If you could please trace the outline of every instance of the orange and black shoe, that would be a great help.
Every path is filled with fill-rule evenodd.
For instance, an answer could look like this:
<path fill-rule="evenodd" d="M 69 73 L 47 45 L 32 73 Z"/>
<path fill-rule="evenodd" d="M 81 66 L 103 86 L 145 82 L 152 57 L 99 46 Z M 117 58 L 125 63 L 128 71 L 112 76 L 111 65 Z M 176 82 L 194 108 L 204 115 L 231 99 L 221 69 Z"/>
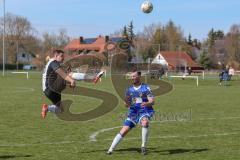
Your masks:
<path fill-rule="evenodd" d="M 42 106 L 42 110 L 41 115 L 43 119 L 46 117 L 48 109 L 48 105 L 44 104 Z"/>
<path fill-rule="evenodd" d="M 104 71 L 100 71 L 93 80 L 94 81 L 92 82 L 96 84 L 100 79 L 104 73 Z"/>

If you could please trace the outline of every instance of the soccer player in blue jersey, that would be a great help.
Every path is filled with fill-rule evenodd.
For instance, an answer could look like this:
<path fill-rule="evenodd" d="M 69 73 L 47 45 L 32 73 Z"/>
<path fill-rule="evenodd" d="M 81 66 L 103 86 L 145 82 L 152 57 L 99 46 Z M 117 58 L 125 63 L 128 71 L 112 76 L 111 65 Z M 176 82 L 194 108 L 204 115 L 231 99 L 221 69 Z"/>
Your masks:
<path fill-rule="evenodd" d="M 147 154 L 146 147 L 149 131 L 149 122 L 154 113 L 153 105 L 154 103 L 154 97 L 149 86 L 148 85 L 141 82 L 141 72 L 139 71 L 133 71 L 131 75 L 133 83 L 132 85 L 127 88 L 125 96 L 125 104 L 129 111 L 128 112 L 128 116 L 126 120 L 125 120 L 122 128 L 120 131 L 116 136 L 113 141 L 108 151 L 107 150 L 107 154 L 111 154 L 117 145 L 129 131 L 133 128 L 139 123 L 142 127 L 142 140 L 141 151 L 143 155 Z"/>

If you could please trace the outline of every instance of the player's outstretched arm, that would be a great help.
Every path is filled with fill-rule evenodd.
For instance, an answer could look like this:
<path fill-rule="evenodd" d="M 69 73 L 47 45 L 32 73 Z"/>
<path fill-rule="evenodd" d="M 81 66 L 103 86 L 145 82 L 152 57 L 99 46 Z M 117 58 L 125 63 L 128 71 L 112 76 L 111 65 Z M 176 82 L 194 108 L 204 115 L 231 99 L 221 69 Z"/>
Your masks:
<path fill-rule="evenodd" d="M 60 68 L 56 70 L 56 74 L 57 73 L 65 80 L 69 82 L 72 87 L 75 87 L 76 85 L 75 80 L 70 77 L 63 69 Z"/>
<path fill-rule="evenodd" d="M 126 96 L 124 100 L 125 105 L 128 109 L 131 105 L 130 102 L 130 97 L 128 96 Z"/>
<path fill-rule="evenodd" d="M 144 102 L 140 105 L 143 107 L 145 107 L 152 106 L 154 103 L 154 97 L 148 97 L 148 102 Z"/>

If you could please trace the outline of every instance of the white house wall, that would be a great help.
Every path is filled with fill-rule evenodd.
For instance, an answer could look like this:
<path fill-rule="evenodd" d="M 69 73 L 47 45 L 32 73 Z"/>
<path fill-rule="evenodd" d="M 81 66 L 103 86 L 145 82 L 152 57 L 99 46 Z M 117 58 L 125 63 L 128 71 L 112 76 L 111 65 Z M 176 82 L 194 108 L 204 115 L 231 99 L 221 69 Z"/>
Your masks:
<path fill-rule="evenodd" d="M 153 60 L 152 63 L 155 64 L 160 64 L 166 66 L 168 66 L 168 64 L 164 57 L 159 53 Z"/>

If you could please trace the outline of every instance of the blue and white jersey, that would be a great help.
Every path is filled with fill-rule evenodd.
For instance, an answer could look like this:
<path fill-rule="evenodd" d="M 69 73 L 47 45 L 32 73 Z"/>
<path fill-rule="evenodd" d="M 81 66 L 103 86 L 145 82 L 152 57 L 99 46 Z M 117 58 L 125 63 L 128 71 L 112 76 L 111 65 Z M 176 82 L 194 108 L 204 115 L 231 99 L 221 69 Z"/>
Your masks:
<path fill-rule="evenodd" d="M 133 85 L 130 86 L 126 91 L 126 92 L 125 96 L 128 101 L 131 105 L 129 109 L 130 112 L 139 112 L 143 111 L 148 112 L 148 111 L 152 112 L 154 111 L 152 106 L 142 107 L 141 108 L 141 103 L 144 102 L 148 102 L 148 97 L 154 97 L 150 88 L 147 84 L 142 83 L 140 86 L 136 87 Z"/>

